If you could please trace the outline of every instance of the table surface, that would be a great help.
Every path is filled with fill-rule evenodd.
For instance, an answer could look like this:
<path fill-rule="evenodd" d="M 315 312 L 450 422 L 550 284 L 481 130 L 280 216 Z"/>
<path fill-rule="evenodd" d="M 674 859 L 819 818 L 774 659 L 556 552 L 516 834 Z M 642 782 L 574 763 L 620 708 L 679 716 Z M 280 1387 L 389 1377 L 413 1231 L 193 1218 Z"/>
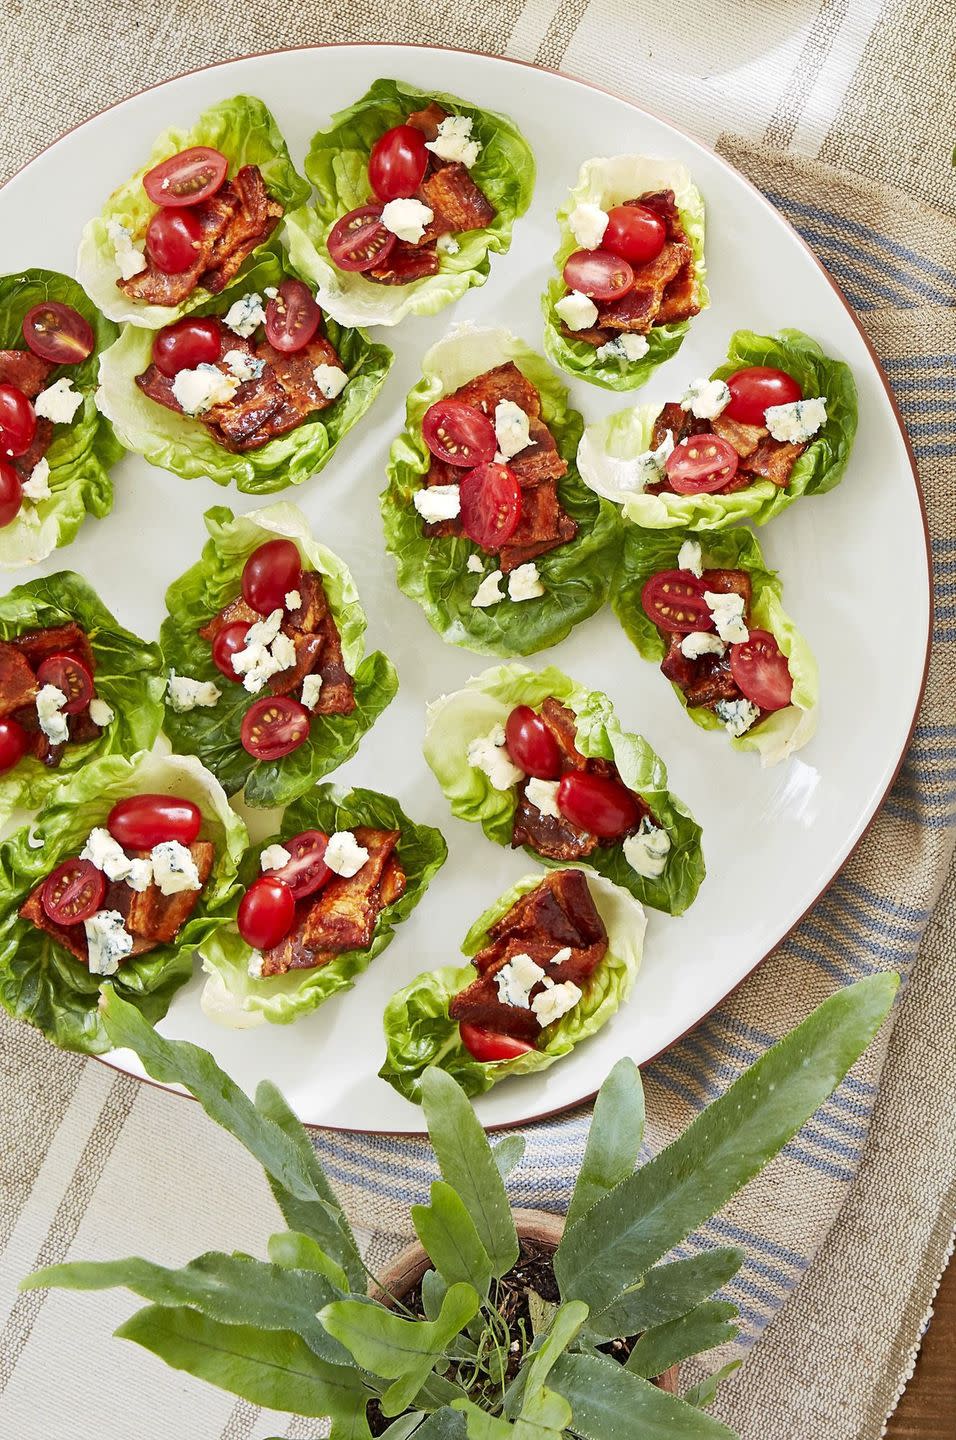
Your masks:
<path fill-rule="evenodd" d="M 887 1440 L 951 1440 L 956 1432 L 956 1264 L 951 1263 L 941 1282 L 934 1308 L 934 1316 L 921 1349 L 914 1374 L 887 1429 Z"/>

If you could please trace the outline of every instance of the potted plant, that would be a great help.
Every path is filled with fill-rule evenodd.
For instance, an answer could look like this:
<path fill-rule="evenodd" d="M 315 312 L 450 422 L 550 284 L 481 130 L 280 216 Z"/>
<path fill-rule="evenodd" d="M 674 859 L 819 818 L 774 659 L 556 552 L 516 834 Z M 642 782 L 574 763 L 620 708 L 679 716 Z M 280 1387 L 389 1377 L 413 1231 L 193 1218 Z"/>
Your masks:
<path fill-rule="evenodd" d="M 60 1265 L 31 1275 L 23 1285 L 94 1289 L 123 1285 L 150 1302 L 115 1332 L 144 1346 L 175 1367 L 266 1407 L 294 1414 L 331 1417 L 332 1439 L 445 1440 L 629 1440 L 633 1437 L 727 1440 L 731 1432 L 706 1411 L 722 1372 L 680 1396 L 650 1382 L 674 1365 L 735 1337 L 734 1306 L 714 1298 L 743 1262 L 741 1251 L 719 1247 L 685 1259 L 667 1259 L 674 1246 L 722 1206 L 780 1150 L 831 1092 L 866 1047 L 891 1006 L 898 977 L 881 974 L 838 992 L 752 1066 L 670 1146 L 636 1170 L 645 1114 L 639 1072 L 627 1059 L 616 1064 L 600 1091 L 563 1234 L 536 1235 L 509 1206 L 505 1181 L 523 1154 L 524 1140 L 512 1132 L 491 1144 L 459 1086 L 442 1071 L 431 1069 L 423 1077 L 423 1105 L 442 1178 L 432 1185 L 429 1203 L 412 1206 L 411 1220 L 428 1260 L 404 1258 L 384 1280 L 371 1276 L 302 1126 L 275 1087 L 264 1081 L 250 1100 L 200 1048 L 160 1037 L 134 1008 L 105 986 L 102 1020 L 113 1044 L 134 1049 L 154 1079 L 181 1084 L 262 1163 L 287 1227 L 269 1240 L 267 1262 L 239 1253 L 209 1253 L 176 1270 L 138 1259 Z"/>

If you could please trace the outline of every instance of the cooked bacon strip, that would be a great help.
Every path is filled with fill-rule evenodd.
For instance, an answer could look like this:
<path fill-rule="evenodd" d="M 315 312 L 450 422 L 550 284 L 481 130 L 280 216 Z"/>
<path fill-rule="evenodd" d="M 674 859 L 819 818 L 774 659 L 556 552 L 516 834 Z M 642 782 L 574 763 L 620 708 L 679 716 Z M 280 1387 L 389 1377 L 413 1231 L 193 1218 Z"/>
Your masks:
<path fill-rule="evenodd" d="M 33 703 L 39 688 L 33 669 L 20 648 L 8 642 L 0 642 L 0 717 L 6 717 L 19 708 Z"/>
<path fill-rule="evenodd" d="M 380 284 L 393 285 L 405 284 L 438 273 L 440 266 L 437 250 L 433 244 L 426 243 L 426 235 L 418 245 L 396 240 L 384 264 L 364 273 L 366 278 Z M 434 221 L 427 233 L 428 240 L 432 238 Z"/>
<path fill-rule="evenodd" d="M 805 443 L 794 443 L 780 442 L 768 437 L 761 442 L 747 459 L 745 468 L 748 473 L 756 477 L 767 478 L 780 488 L 785 488 L 788 484 L 794 464 L 807 447 Z"/>
<path fill-rule="evenodd" d="M 666 285 L 654 323 L 658 325 L 670 324 L 688 320 L 700 313 L 702 307 L 699 302 L 699 289 L 694 262 L 688 259 L 673 280 Z"/>
<path fill-rule="evenodd" d="M 745 459 L 755 451 L 760 441 L 769 434 L 765 427 L 739 422 L 720 414 L 708 423 L 712 432 L 732 445 L 740 458 Z"/>
<path fill-rule="evenodd" d="M 117 280 L 117 286 L 132 299 L 149 304 L 173 307 L 182 303 L 200 283 L 214 245 L 226 231 L 238 203 L 227 181 L 219 192 L 208 200 L 191 208 L 200 225 L 201 236 L 193 266 L 177 274 L 167 274 L 159 269 L 148 255 L 146 268 L 130 278 Z"/>
<path fill-rule="evenodd" d="M 512 361 L 508 361 L 466 382 L 448 397 L 473 406 L 493 421 L 497 404 L 503 400 L 511 400 L 531 417 L 540 419 L 541 409 L 540 397 L 536 389 Z"/>
<path fill-rule="evenodd" d="M 39 417 L 36 422 L 35 432 L 29 448 L 22 455 L 13 458 L 12 463 L 20 478 L 25 481 L 29 479 L 35 467 L 44 456 L 52 443 L 54 432 L 54 423 L 45 417 Z"/>
<path fill-rule="evenodd" d="M 439 126 L 447 117 L 447 113 L 436 101 L 432 101 L 421 110 L 413 112 L 408 116 L 406 124 L 421 131 L 429 142 L 437 138 Z"/>
<path fill-rule="evenodd" d="M 197 632 L 200 637 L 212 644 L 220 631 L 228 625 L 241 622 L 250 625 L 263 618 L 239 595 L 226 605 L 202 627 Z"/>
<path fill-rule="evenodd" d="M 27 349 L 0 349 L 0 383 L 11 384 L 32 400 L 45 388 L 48 378 L 56 367 Z"/>
<path fill-rule="evenodd" d="M 441 165 L 423 181 L 420 190 L 421 200 L 431 208 L 436 219 L 446 231 L 458 232 L 487 227 L 497 212 L 472 178 L 466 166 L 457 162 Z"/>
<path fill-rule="evenodd" d="M 742 694 L 732 675 L 728 652 L 721 656 L 706 654 L 693 659 L 684 656 L 681 650 L 682 635 L 659 631 L 667 647 L 660 668 L 664 675 L 681 689 L 688 705 L 713 709 L 720 700 L 741 700 Z M 748 620 L 752 596 L 752 583 L 748 572 L 726 569 L 709 569 L 703 571 L 702 579 L 706 590 L 717 593 L 732 593 L 740 595 L 744 601 L 744 621 Z"/>
<path fill-rule="evenodd" d="M 532 416 L 529 420 L 529 433 L 533 443 L 509 459 L 508 464 L 524 485 L 537 483 L 544 480 L 556 480 L 562 478 L 568 471 L 567 463 L 560 454 L 553 436 L 548 428 L 539 418 Z"/>
<path fill-rule="evenodd" d="M 725 569 L 707 569 L 702 572 L 702 581 L 707 591 L 714 593 L 732 593 L 740 595 L 744 601 L 744 615 L 748 614 L 752 598 L 752 583 L 749 574 L 744 571 Z"/>
<path fill-rule="evenodd" d="M 95 659 L 88 637 L 84 630 L 73 621 L 63 625 L 40 630 L 25 631 L 8 641 L 23 653 L 34 670 L 48 657 L 55 654 L 71 653 L 80 659 L 92 675 L 96 668 Z"/>
<path fill-rule="evenodd" d="M 689 246 L 667 241 L 657 258 L 634 267 L 635 286 L 619 299 L 598 305 L 598 326 L 629 333 L 646 333 L 654 322 L 660 307 L 665 288 L 678 274 L 692 256 Z"/>
<path fill-rule="evenodd" d="M 639 198 L 624 202 L 626 206 L 639 207 L 650 210 L 659 216 L 665 223 L 667 240 L 682 243 L 686 241 L 686 236 L 677 206 L 674 191 L 669 189 L 663 191 L 646 193 Z"/>

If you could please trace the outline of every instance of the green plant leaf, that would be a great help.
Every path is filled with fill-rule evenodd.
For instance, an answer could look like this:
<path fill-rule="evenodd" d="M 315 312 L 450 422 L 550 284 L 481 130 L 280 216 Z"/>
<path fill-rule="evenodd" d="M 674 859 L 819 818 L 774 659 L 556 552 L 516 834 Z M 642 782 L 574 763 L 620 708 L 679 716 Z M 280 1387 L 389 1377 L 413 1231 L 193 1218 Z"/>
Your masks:
<path fill-rule="evenodd" d="M 519 1243 L 507 1194 L 487 1137 L 461 1087 L 441 1070 L 429 1067 L 422 1078 L 422 1100 L 429 1135 L 444 1179 L 457 1193 L 473 1220 L 479 1237 L 491 1261 L 493 1275 L 501 1277 L 516 1263 L 519 1253 Z"/>
<path fill-rule="evenodd" d="M 703 1303 L 684 1316 L 645 1331 L 633 1348 L 625 1368 L 638 1375 L 650 1378 L 661 1374 L 671 1366 L 699 1353 L 736 1339 L 740 1329 L 735 1322 L 738 1311 L 731 1303 L 710 1300 Z"/>
<path fill-rule="evenodd" d="M 741 1368 L 743 1361 L 738 1359 L 729 1362 L 697 1385 L 690 1387 L 684 1392 L 683 1399 L 688 1404 L 704 1409 L 710 1406 L 716 1397 L 720 1384 Z"/>
<path fill-rule="evenodd" d="M 415 1432 L 421 1434 L 419 1427 L 425 1418 L 424 1411 L 415 1411 L 408 1415 L 400 1417 L 396 1420 L 382 1433 L 381 1440 L 406 1440 Z"/>
<path fill-rule="evenodd" d="M 467 1208 L 454 1189 L 442 1180 L 431 1185 L 431 1205 L 412 1205 L 411 1216 L 418 1237 L 436 1268 L 446 1283 L 469 1282 L 484 1297 L 487 1293 L 492 1273 L 491 1262 Z"/>
<path fill-rule="evenodd" d="M 493 1157 L 503 1180 L 507 1179 L 523 1158 L 526 1150 L 526 1141 L 524 1136 L 518 1132 L 512 1132 L 502 1137 L 492 1148 Z"/>
<path fill-rule="evenodd" d="M 570 1432 L 583 1440 L 667 1440 L 736 1440 L 731 1431 L 718 1421 L 628 1371 L 608 1358 L 570 1353 L 561 1357 L 552 1371 L 551 1384 L 569 1403 L 573 1416 L 568 1425 Z"/>
<path fill-rule="evenodd" d="M 421 1427 L 415 1433 L 415 1440 L 467 1440 L 467 1426 L 465 1418 L 460 1412 L 449 1408 L 443 1408 L 427 1418 Z"/>
<path fill-rule="evenodd" d="M 645 1117 L 644 1096 L 639 1070 L 633 1061 L 625 1057 L 618 1061 L 601 1086 L 595 1103 L 585 1151 L 566 1218 L 566 1230 L 584 1217 L 593 1205 L 634 1170 L 643 1138 Z"/>
<path fill-rule="evenodd" d="M 314 1239 L 300 1232 L 286 1231 L 275 1234 L 268 1239 L 268 1254 L 272 1263 L 287 1269 L 313 1271 L 322 1276 L 333 1286 L 347 1294 L 351 1288 L 344 1270 L 325 1253 Z"/>
<path fill-rule="evenodd" d="M 425 1272 L 421 1283 L 423 1307 L 426 1317 L 430 1320 L 437 1319 L 448 1287 L 446 1283 L 436 1270 L 432 1269 Z"/>
<path fill-rule="evenodd" d="M 882 974 L 864 979 L 830 997 L 807 1020 L 769 1050 L 716 1101 L 706 1108 L 679 1138 L 590 1209 L 587 1226 L 576 1226 L 565 1234 L 555 1256 L 555 1273 L 563 1297 L 583 1299 L 598 1314 L 698 1225 L 715 1213 L 785 1145 L 834 1089 L 871 1040 L 890 1009 L 900 981 L 896 974 Z"/>
<path fill-rule="evenodd" d="M 691 1310 L 728 1282 L 741 1266 L 745 1257 L 742 1250 L 728 1247 L 713 1250 L 649 1269 L 635 1288 L 626 1291 L 601 1312 L 589 1318 L 589 1330 L 603 1339 L 636 1335 L 649 1328 L 678 1318 Z"/>

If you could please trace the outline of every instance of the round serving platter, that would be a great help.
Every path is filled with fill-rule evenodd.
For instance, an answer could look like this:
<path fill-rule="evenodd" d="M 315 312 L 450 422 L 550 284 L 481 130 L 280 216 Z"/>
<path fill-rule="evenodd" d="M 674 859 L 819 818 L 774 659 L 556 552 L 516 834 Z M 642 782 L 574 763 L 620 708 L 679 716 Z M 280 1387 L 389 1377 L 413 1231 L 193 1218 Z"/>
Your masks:
<path fill-rule="evenodd" d="M 450 855 L 419 907 L 353 989 L 293 1025 L 230 1032 L 200 1011 L 200 974 L 177 994 L 160 1030 L 205 1046 L 248 1091 L 264 1076 L 277 1082 L 306 1123 L 361 1131 L 421 1132 L 421 1112 L 376 1076 L 384 1055 L 381 1015 L 390 995 L 423 969 L 461 962 L 459 942 L 486 905 L 534 865 L 525 854 L 491 845 L 477 827 L 454 819 L 421 754 L 425 704 L 494 662 L 441 643 L 415 604 L 397 591 L 377 506 L 388 452 L 425 349 L 459 321 L 507 326 L 538 350 L 542 347 L 541 297 L 556 246 L 555 212 L 585 158 L 634 151 L 685 162 L 707 203 L 707 257 L 712 306 L 693 322 L 683 347 L 632 400 L 662 402 L 723 359 L 730 332 L 798 326 L 852 367 L 859 392 L 859 429 L 846 477 L 835 491 L 793 506 L 758 534 L 767 560 L 783 574 L 785 604 L 818 657 L 821 697 L 819 731 L 805 750 L 773 770 L 688 722 L 664 678 L 633 651 L 609 609 L 583 624 L 561 645 L 531 658 L 610 694 L 624 729 L 643 733 L 668 765 L 670 783 L 702 824 L 707 877 L 690 912 L 677 920 L 650 910 L 644 961 L 630 1001 L 598 1035 L 543 1073 L 506 1081 L 476 1103 L 488 1127 L 524 1123 L 590 1098 L 620 1055 L 646 1062 L 695 1025 L 773 949 L 821 894 L 861 836 L 896 773 L 910 735 L 925 675 L 932 612 L 927 533 L 913 460 L 885 379 L 843 297 L 781 215 L 724 161 L 662 120 L 585 83 L 492 57 L 426 48 L 360 45 L 301 49 L 222 64 L 156 87 L 95 117 L 47 149 L 0 192 L 0 274 L 36 265 L 72 272 L 81 228 L 114 187 L 140 166 L 156 133 L 237 92 L 258 95 L 272 109 L 299 169 L 312 134 L 382 75 L 451 93 L 511 115 L 535 150 L 538 175 L 533 205 L 516 225 L 510 254 L 494 258 L 488 282 L 439 315 L 372 332 L 394 349 L 397 359 L 382 393 L 322 474 L 279 495 L 304 509 L 314 534 L 350 563 L 369 617 L 368 648 L 385 650 L 399 671 L 401 691 L 350 761 L 330 778 L 393 793 L 413 818 L 442 828 Z M 197 559 L 205 537 L 202 513 L 214 503 L 252 511 L 258 500 L 203 480 L 184 481 L 129 454 L 114 470 L 115 506 L 107 520 L 87 520 L 75 542 L 32 570 L 5 575 L 2 587 L 68 567 L 86 576 L 121 622 L 148 639 L 157 636 L 167 584 Z M 572 401 L 589 422 L 627 404 L 629 398 L 575 382 Z M 254 839 L 275 831 L 277 812 L 245 812 Z M 106 1061 L 129 1073 L 143 1075 L 134 1056 L 116 1051 Z"/>

